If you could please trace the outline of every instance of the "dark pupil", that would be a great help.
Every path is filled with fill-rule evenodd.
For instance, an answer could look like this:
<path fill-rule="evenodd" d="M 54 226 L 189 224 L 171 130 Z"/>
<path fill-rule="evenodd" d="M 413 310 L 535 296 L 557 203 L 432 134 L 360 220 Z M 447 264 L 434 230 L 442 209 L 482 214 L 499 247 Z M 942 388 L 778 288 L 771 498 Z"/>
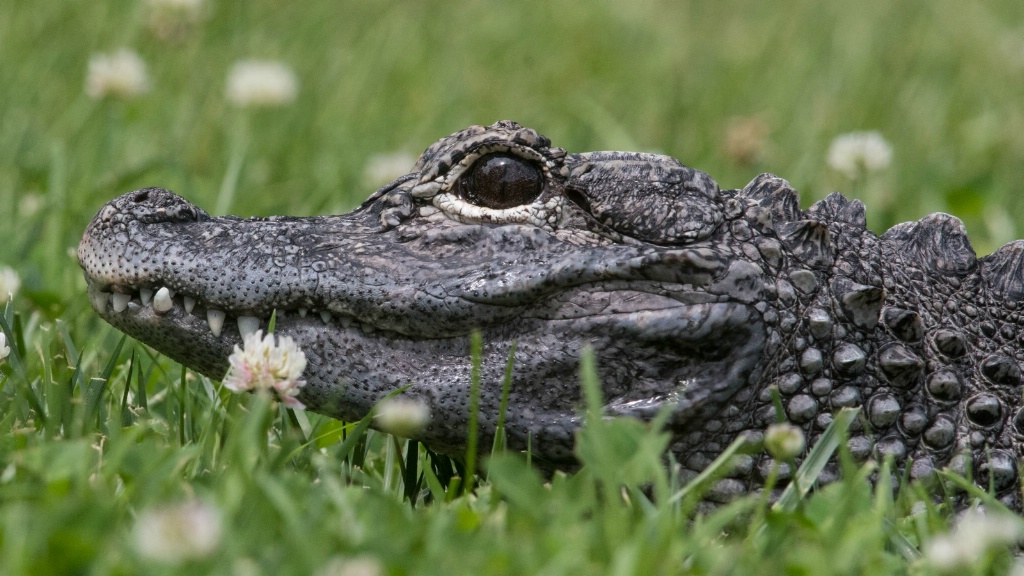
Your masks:
<path fill-rule="evenodd" d="M 506 154 L 492 154 L 478 159 L 473 165 L 459 180 L 456 186 L 458 194 L 467 201 L 479 206 L 495 209 L 505 209 L 530 203 L 542 193 L 544 180 L 541 171 L 533 164 L 517 156 Z"/>

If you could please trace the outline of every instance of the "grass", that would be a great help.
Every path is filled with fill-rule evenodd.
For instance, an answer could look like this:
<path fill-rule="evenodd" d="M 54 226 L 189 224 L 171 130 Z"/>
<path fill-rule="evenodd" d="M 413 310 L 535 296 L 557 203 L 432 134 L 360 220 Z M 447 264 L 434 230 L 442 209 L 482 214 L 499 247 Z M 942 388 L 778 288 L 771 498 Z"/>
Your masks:
<path fill-rule="evenodd" d="M 234 197 L 227 211 L 244 215 L 327 213 L 351 209 L 376 186 L 363 172 L 372 155 L 400 150 L 417 153 L 437 138 L 469 124 L 513 117 L 571 150 L 626 149 L 663 151 L 712 174 L 724 187 L 741 186 L 762 170 L 781 174 L 802 191 L 805 205 L 837 188 L 864 199 L 875 231 L 940 209 L 963 217 L 978 253 L 987 253 L 1024 231 L 1024 199 L 1016 193 L 1024 177 L 1024 20 L 1017 0 L 970 4 L 926 1 L 837 3 L 798 1 L 771 3 L 591 2 L 584 7 L 566 0 L 490 3 L 217 0 L 192 30 L 169 42 L 152 33 L 142 1 L 38 2 L 11 0 L 0 6 L 0 263 L 16 268 L 23 286 L 2 319 L 14 351 L 0 369 L 0 574 L 87 573 L 355 573 L 378 566 L 386 573 L 928 573 L 915 550 L 947 530 L 949 511 L 923 497 L 923 487 L 905 486 L 895 500 L 883 481 L 874 487 L 860 479 L 874 472 L 848 464 L 846 480 L 796 498 L 784 511 L 752 497 L 703 515 L 692 512 L 704 482 L 682 486 L 656 455 L 665 437 L 633 421 L 592 422 L 581 435 L 582 472 L 545 481 L 517 456 L 497 452 L 471 494 L 448 489 L 459 467 L 403 440 L 310 414 L 307 422 L 256 397 L 235 397 L 108 328 L 91 313 L 71 250 L 94 211 L 116 194 L 147 185 L 162 185 L 213 211 L 228 184 Z M 187 501 L 216 509 L 222 527 L 215 554 L 176 565 L 149 560 L 135 546 L 140 519 Z M 283 60 L 295 68 L 301 84 L 296 104 L 273 110 L 236 110 L 224 102 L 224 76 L 234 61 L 251 57 Z M 125 46 L 136 50 L 146 62 L 153 89 L 137 99 L 96 101 L 82 90 L 89 56 Z M 892 167 L 854 182 L 824 165 L 828 144 L 838 133 L 878 129 L 896 150 Z M 738 155 L 725 146 L 730 125 L 762 126 L 755 155 Z M 1013 561 L 1008 552 L 997 549 L 977 560 L 974 573 L 1003 573 Z"/>

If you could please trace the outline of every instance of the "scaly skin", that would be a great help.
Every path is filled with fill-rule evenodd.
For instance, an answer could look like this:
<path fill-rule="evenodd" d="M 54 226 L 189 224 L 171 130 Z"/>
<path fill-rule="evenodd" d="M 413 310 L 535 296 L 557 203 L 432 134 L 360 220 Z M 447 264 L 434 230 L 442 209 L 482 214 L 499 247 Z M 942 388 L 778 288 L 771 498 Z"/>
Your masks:
<path fill-rule="evenodd" d="M 814 441 L 841 407 L 862 406 L 864 418 L 854 425 L 849 449 L 860 460 L 890 454 L 916 478 L 927 478 L 944 465 L 968 473 L 1018 510 L 1017 465 L 1022 436 L 1019 303 L 1024 297 L 1023 242 L 1014 242 L 978 260 L 958 219 L 941 213 L 895 227 L 880 238 L 865 229 L 863 204 L 835 194 L 801 212 L 796 192 L 782 179 L 764 173 L 741 190 L 721 191 L 710 177 L 663 155 L 614 152 L 567 154 L 534 131 L 506 121 L 488 127 L 474 126 L 439 141 L 426 150 L 409 174 L 382 188 L 348 215 L 305 218 L 214 218 L 167 190 L 151 188 L 124 194 L 102 208 L 87 229 L 78 250 L 94 307 L 112 325 L 208 377 L 221 379 L 241 330 L 263 325 L 277 309 L 276 333 L 293 337 L 309 358 L 300 400 L 313 410 L 346 420 L 360 419 L 378 401 L 401 386 L 430 408 L 431 422 L 416 438 L 439 451 L 462 452 L 468 427 L 469 333 L 479 328 L 485 340 L 480 418 L 484 441 L 497 422 L 504 368 L 512 342 L 518 342 L 506 423 L 511 448 L 527 447 L 550 467 L 572 467 L 574 432 L 580 424 L 579 354 L 586 344 L 595 350 L 609 414 L 649 418 L 667 406 L 673 451 L 688 473 L 698 473 L 738 435 L 757 437 L 774 418 L 770 387 L 779 388 L 788 417 Z M 748 456 L 710 495 L 723 501 L 760 486 L 771 464 L 767 456 Z M 141 297 L 164 286 L 174 292 L 169 311 L 158 311 Z"/>

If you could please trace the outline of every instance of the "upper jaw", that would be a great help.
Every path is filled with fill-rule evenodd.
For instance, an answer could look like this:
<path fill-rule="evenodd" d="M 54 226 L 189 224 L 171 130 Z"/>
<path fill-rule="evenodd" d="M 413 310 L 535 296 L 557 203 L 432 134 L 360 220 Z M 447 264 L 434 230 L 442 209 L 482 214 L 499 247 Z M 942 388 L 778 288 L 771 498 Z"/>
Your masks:
<path fill-rule="evenodd" d="M 409 336 L 434 337 L 464 335 L 483 325 L 501 323 L 518 315 L 522 307 L 570 287 L 594 282 L 652 280 L 706 286 L 727 268 L 707 250 L 692 248 L 652 253 L 641 246 L 576 246 L 556 235 L 525 225 L 496 226 L 461 224 L 447 219 L 411 220 L 396 229 L 383 229 L 372 209 L 362 209 L 345 216 L 252 219 L 212 218 L 174 193 L 154 188 L 127 193 L 103 206 L 88 228 L 77 250 L 95 308 L 108 319 L 124 312 L 131 302 L 153 306 L 155 315 L 165 314 L 174 306 L 208 319 L 215 336 L 220 318 L 242 322 L 242 331 L 266 324 L 272 314 L 355 322 Z"/>

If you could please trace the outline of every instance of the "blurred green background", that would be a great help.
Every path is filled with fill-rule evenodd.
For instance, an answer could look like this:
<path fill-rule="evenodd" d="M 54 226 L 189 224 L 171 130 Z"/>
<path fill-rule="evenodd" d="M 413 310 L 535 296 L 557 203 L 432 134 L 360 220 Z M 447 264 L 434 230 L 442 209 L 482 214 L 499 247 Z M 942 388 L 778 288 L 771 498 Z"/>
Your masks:
<path fill-rule="evenodd" d="M 26 288 L 67 298 L 81 291 L 76 264 L 68 252 L 95 211 L 113 196 L 144 185 L 171 188 L 214 213 L 234 152 L 238 155 L 237 189 L 228 211 L 242 215 L 327 213 L 349 210 L 381 183 L 366 173 L 374 155 L 403 151 L 415 155 L 436 139 L 470 124 L 510 118 L 531 126 L 569 150 L 626 149 L 664 152 L 711 174 L 724 187 L 740 187 L 764 170 L 790 179 L 806 205 L 837 189 L 868 202 L 870 228 L 877 230 L 936 211 L 952 212 L 965 221 L 980 255 L 1024 234 L 1024 201 L 1018 193 L 1024 180 L 1024 5 L 1018 0 L 982 2 L 865 0 L 856 2 L 523 1 L 517 2 L 208 0 L 199 19 L 169 30 L 155 23 L 150 3 L 134 0 L 74 1 L 5 0 L 0 8 L 0 261 L 20 271 Z M 300 85 L 297 101 L 280 109 L 238 110 L 225 102 L 225 76 L 236 61 L 252 58 L 278 60 L 294 68 Z M 135 50 L 146 64 L 151 90 L 130 100 L 92 98 L 83 90 L 89 58 L 123 48 Z M 841 133 L 876 129 L 894 147 L 892 166 L 854 181 L 825 164 L 829 143 Z"/>
<path fill-rule="evenodd" d="M 92 313 L 73 251 L 87 222 L 107 200 L 144 185 L 170 188 L 217 215 L 315 214 L 348 211 L 436 139 L 471 124 L 511 118 L 533 127 L 570 151 L 624 149 L 664 152 L 711 174 L 723 188 L 740 187 L 765 170 L 784 176 L 801 192 L 804 207 L 837 189 L 866 201 L 872 230 L 944 210 L 963 218 L 980 255 L 1024 234 L 1024 22 L 1023 1 L 888 0 L 775 2 L 628 0 L 494 2 L 285 0 L 0 0 L 0 301 L 6 266 L 21 276 L 22 289 L 5 313 L 12 352 L 0 370 L 0 573 L 187 573 L 176 564 L 153 564 L 136 541 L 147 512 L 168 502 L 205 502 L 222 515 L 225 538 L 191 573 L 355 574 L 492 573 L 639 573 L 925 573 L 915 547 L 947 529 L 933 495 L 896 506 L 884 481 L 873 494 L 861 471 L 811 497 L 797 513 L 780 515 L 751 500 L 694 522 L 675 496 L 649 504 L 641 492 L 614 491 L 626 473 L 635 487 L 670 482 L 652 434 L 630 421 L 607 422 L 601 446 L 619 456 L 550 483 L 507 458 L 473 496 L 457 497 L 430 486 L 433 504 L 410 506 L 404 478 L 400 441 L 374 433 L 341 443 L 345 425 L 310 414 L 316 434 L 301 438 L 283 410 L 272 426 L 261 397 L 233 396 L 134 343 L 119 347 L 119 334 Z M 251 59 L 279 61 L 293 69 L 300 89 L 294 103 L 272 108 L 238 108 L 225 99 L 226 78 L 237 62 Z M 91 61 L 122 49 L 133 50 L 144 63 L 149 90 L 132 98 L 96 97 L 85 90 Z M 878 132 L 893 149 L 888 167 L 849 176 L 827 163 L 834 139 L 858 130 Z M 973 573 L 1005 573 L 1014 558 L 1006 555 Z M 361 573 L 340 561 L 365 553 Z M 411 462 L 428 460 L 413 442 Z"/>

